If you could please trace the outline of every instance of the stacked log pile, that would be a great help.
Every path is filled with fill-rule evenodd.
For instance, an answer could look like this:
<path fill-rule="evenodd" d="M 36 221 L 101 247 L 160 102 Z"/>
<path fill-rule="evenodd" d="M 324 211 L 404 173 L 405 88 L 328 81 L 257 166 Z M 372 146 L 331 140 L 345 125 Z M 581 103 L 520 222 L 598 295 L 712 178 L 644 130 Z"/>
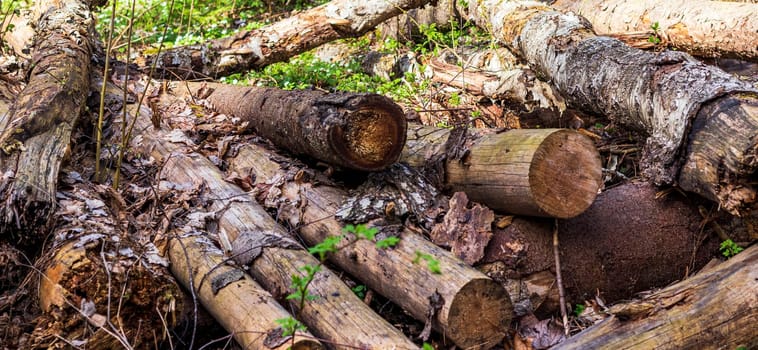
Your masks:
<path fill-rule="evenodd" d="M 527 317 L 549 316 L 567 304 L 591 303 L 603 320 L 558 346 L 577 349 L 609 344 L 619 347 L 698 347 L 706 342 L 749 347 L 758 344 L 749 326 L 757 321 L 755 247 L 693 276 L 716 251 L 715 234 L 756 240 L 758 90 L 753 86 L 679 52 L 646 53 L 612 38 L 597 36 L 585 18 L 535 2 L 442 2 L 445 9 L 485 27 L 528 66 L 511 67 L 510 80 L 438 60 L 429 63 L 437 82 L 468 90 L 467 72 L 476 78 L 471 93 L 527 105 L 529 112 L 560 118 L 566 107 L 604 115 L 647 136 L 640 167 L 653 184 L 679 185 L 690 196 L 664 195 L 650 182 L 629 182 L 602 192 L 604 167 L 591 133 L 576 125 L 571 129 L 498 129 L 442 128 L 408 123 L 404 109 L 384 95 L 232 86 L 227 84 L 155 81 L 146 75 L 125 77 L 126 68 L 98 76 L 89 59 L 99 54 L 88 3 L 74 1 L 69 5 L 41 2 L 29 17 L 38 25 L 26 84 L 7 83 L 0 90 L 0 194 L 5 204 L 0 211 L 0 238 L 38 257 L 30 276 L 41 316 L 19 346 L 77 346 L 137 348 L 155 346 L 195 346 L 205 310 L 244 349 L 416 349 L 427 340 L 440 347 L 490 349 L 511 338 L 513 322 L 520 322 L 519 339 L 529 337 Z M 260 67 L 336 39 L 366 33 L 383 21 L 427 1 L 373 4 L 336 0 L 260 29 L 192 47 L 175 48 L 161 55 L 159 69 L 180 76 L 215 76 Z M 89 181 L 91 171 L 60 170 L 70 150 L 77 120 L 84 109 L 88 92 L 106 90 L 110 114 L 125 116 L 96 131 L 114 145 L 129 146 L 123 169 L 129 189 L 118 191 Z M 412 340 L 351 290 L 346 279 L 359 281 L 422 324 Z M 703 208 L 710 205 L 742 218 L 729 222 L 748 234 L 724 233 Z M 396 238 L 399 242 L 387 248 L 342 228 L 375 228 L 378 238 Z M 636 300 L 608 307 L 605 302 L 625 299 L 686 277 L 690 278 Z M 25 295 L 0 288 L 0 313 Z M 78 154 L 68 167 L 84 170 L 93 163 Z M 0 260 L 20 268 L 18 253 L 10 249 Z M 722 47 L 749 59 L 752 47 Z M 336 241 L 334 251 L 318 251 L 321 242 Z M 678 43 L 672 28 L 664 27 L 669 45 Z M 16 38 L 14 46 L 30 46 L 28 39 Z M 537 348 L 544 340 L 529 338 L 526 343 Z M 719 299 L 728 299 L 730 306 L 719 309 Z M 18 270 L 6 279 L 18 284 Z M 677 46 L 700 54 L 700 48 Z M 127 92 L 113 85 L 124 81 Z"/>

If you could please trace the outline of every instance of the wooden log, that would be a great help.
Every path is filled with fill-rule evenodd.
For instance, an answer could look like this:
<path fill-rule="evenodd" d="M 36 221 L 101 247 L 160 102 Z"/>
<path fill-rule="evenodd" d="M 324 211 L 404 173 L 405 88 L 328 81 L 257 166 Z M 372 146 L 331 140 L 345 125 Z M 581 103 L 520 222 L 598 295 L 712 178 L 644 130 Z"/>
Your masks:
<path fill-rule="evenodd" d="M 758 322 L 758 252 L 758 246 L 754 245 L 732 258 L 714 267 L 639 300 L 612 306 L 608 311 L 612 316 L 559 344 L 553 349 L 581 349 L 598 348 L 629 349 L 722 349 L 755 348 L 758 344 L 755 326 Z"/>
<path fill-rule="evenodd" d="M 135 235 L 126 234 L 117 218 L 119 213 L 106 204 L 112 201 L 103 197 L 110 197 L 117 201 L 121 198 L 108 187 L 77 183 L 70 189 L 58 191 L 58 209 L 55 216 L 58 225 L 53 233 L 52 244 L 44 249 L 42 258 L 35 264 L 35 270 L 42 271 L 37 292 L 41 309 L 46 317 L 41 320 L 30 338 L 36 343 L 52 348 L 70 346 L 72 342 L 85 341 L 88 346 L 105 349 L 140 348 L 171 344 L 172 331 L 182 320 L 185 311 L 184 294 L 168 270 L 168 261 L 159 256 L 156 246 Z"/>
<path fill-rule="evenodd" d="M 94 31 L 94 21 L 87 4 L 81 1 L 63 3 L 52 1 L 41 1 L 35 8 L 37 33 L 28 84 L 14 102 L 10 113 L 0 116 L 0 170 L 3 174 L 0 184 L 0 233 L 16 232 L 18 242 L 32 245 L 44 239 L 43 234 L 49 231 L 49 226 L 54 210 L 58 171 L 68 149 L 72 129 L 78 118 L 90 89 L 89 71 L 91 55 L 90 40 Z"/>
<path fill-rule="evenodd" d="M 563 281 L 569 303 L 581 303 L 598 295 L 608 303 L 630 298 L 642 291 L 665 286 L 688 275 L 705 265 L 718 250 L 719 241 L 710 231 L 702 226 L 703 221 L 696 206 L 674 194 L 658 199 L 656 187 L 646 182 L 624 184 L 603 192 L 586 212 L 574 218 L 558 221 L 560 240 L 560 255 Z M 542 220 L 534 218 L 515 218 L 506 228 L 495 228 L 493 237 L 485 252 L 484 263 L 501 265 L 486 266 L 486 270 L 495 274 L 508 273 L 508 280 L 554 270 L 552 239 L 554 220 Z M 553 287 L 539 293 L 543 295 L 557 291 L 551 283 L 546 284 Z M 497 280 L 508 282 L 504 275 Z M 536 309 L 541 303 L 533 302 Z"/>
<path fill-rule="evenodd" d="M 190 83 L 179 83 L 173 88 L 179 93 L 190 93 L 193 97 L 206 99 L 216 111 L 242 119 L 259 135 L 267 138 L 279 146 L 298 154 L 306 154 L 329 163 L 352 169 L 371 171 L 384 169 L 397 160 L 405 143 L 407 123 L 402 109 L 390 99 L 376 94 L 338 93 L 329 94 L 314 90 L 289 91 L 271 88 L 249 87 L 220 84 Z"/>
<path fill-rule="evenodd" d="M 400 234 L 400 243 L 392 249 L 379 249 L 371 241 L 351 239 L 351 244 L 329 256 L 330 261 L 365 283 L 371 288 L 399 305 L 417 319 L 427 322 L 432 314 L 432 325 L 461 348 L 489 348 L 497 344 L 504 337 L 511 318 L 510 299 L 503 289 L 493 281 L 445 251 L 410 230 L 406 230 Z M 342 224 L 333 218 L 341 203 L 347 199 L 346 191 L 332 186 L 293 179 L 286 181 L 280 186 L 284 200 L 279 201 L 278 217 L 293 227 L 298 227 L 302 238 L 309 244 L 315 244 L 328 237 L 341 234 Z M 279 154 L 252 144 L 239 148 L 237 155 L 229 161 L 231 170 L 239 174 L 256 174 L 256 183 L 263 184 L 284 176 L 285 172 L 274 159 L 282 159 Z M 413 263 L 419 254 L 427 254 L 438 260 L 441 272 L 437 275 L 425 266 Z M 434 311 L 434 296 L 438 296 L 443 304 L 439 310 Z M 297 171 L 292 165 L 288 172 Z"/>
<path fill-rule="evenodd" d="M 173 48 L 161 53 L 157 65 L 158 71 L 170 71 L 173 75 L 166 75 L 165 78 L 218 77 L 261 67 L 276 62 L 284 61 L 293 56 L 319 46 L 327 42 L 342 38 L 359 36 L 373 30 L 376 25 L 409 9 L 422 6 L 430 0 L 400 0 L 371 2 L 356 0 L 334 0 L 325 4 L 288 17 L 280 21 L 258 30 L 244 31 L 227 38 L 211 40 L 203 44 Z M 141 64 L 146 67 L 153 63 L 153 58 L 149 57 Z"/>
<path fill-rule="evenodd" d="M 408 133 L 407 145 L 400 159 L 413 166 L 441 167 L 443 172 L 440 176 L 450 191 L 465 191 L 471 200 L 485 204 L 491 208 L 515 214 L 567 218 L 579 215 L 591 205 L 602 185 L 602 165 L 597 151 L 591 139 L 575 131 L 566 129 L 519 129 L 498 133 L 469 129 L 470 135 L 464 130 L 453 131 L 446 129 L 415 125 L 411 127 Z"/>
<path fill-rule="evenodd" d="M 630 2 L 621 0 L 607 1 L 571 1 L 559 0 L 551 5 L 562 10 L 577 13 L 590 21 L 598 34 L 609 35 L 633 32 L 645 32 L 645 39 L 657 35 L 661 40 L 660 45 L 689 53 L 696 56 L 711 57 L 728 57 L 752 60 L 758 60 L 758 48 L 755 44 L 758 40 L 758 4 L 742 3 L 732 3 L 717 1 L 701 0 L 689 1 L 681 0 L 662 3 L 650 0 Z M 657 23 L 658 30 L 654 31 L 650 27 Z"/>
<path fill-rule="evenodd" d="M 201 182 L 213 197 L 206 208 L 217 213 L 218 223 L 218 238 L 225 252 L 239 259 L 239 263 L 250 266 L 250 274 L 279 300 L 294 292 L 292 286 L 292 276 L 306 276 L 302 269 L 306 265 L 318 265 L 319 261 L 306 251 L 284 243 L 292 240 L 286 230 L 275 222 L 264 209 L 252 200 L 245 199 L 248 195 L 238 187 L 225 181 L 223 175 L 210 160 L 177 143 L 194 144 L 180 131 L 154 131 L 150 121 L 150 109 L 144 106 L 137 115 L 135 131 L 140 136 L 132 140 L 131 145 L 136 151 L 149 155 L 162 165 L 161 179 L 188 187 Z M 418 348 L 400 332 L 376 314 L 345 285 L 336 274 L 323 266 L 309 285 L 308 292 L 317 298 L 306 301 L 303 309 L 298 300 L 289 300 L 288 305 L 314 335 L 338 349 L 368 348 L 379 349 L 413 349 Z M 264 247 L 257 258 L 244 258 L 248 249 L 260 244 Z M 258 238 L 273 238 L 273 243 L 256 242 Z"/>
<path fill-rule="evenodd" d="M 207 232 L 186 234 L 176 231 L 169 242 L 168 255 L 171 262 L 171 271 L 185 288 L 193 290 L 203 305 L 222 326 L 233 335 L 235 340 L 244 349 L 323 349 L 323 345 L 307 332 L 297 331 L 294 336 L 282 337 L 282 327 L 275 321 L 292 316 L 278 304 L 275 299 L 247 274 L 239 268 L 227 265 L 224 253 L 209 240 Z"/>
<path fill-rule="evenodd" d="M 687 177 L 682 189 L 699 193 L 719 203 L 722 208 L 733 214 L 744 212 L 758 200 L 754 178 L 758 163 L 758 146 L 752 137 L 758 129 L 758 115 L 755 111 L 758 90 L 717 68 L 700 63 L 687 54 L 673 51 L 652 53 L 630 48 L 616 39 L 596 36 L 588 20 L 571 13 L 561 13 L 542 3 L 533 1 L 506 1 L 470 1 L 466 15 L 482 27 L 491 28 L 493 35 L 525 60 L 538 75 L 549 78 L 566 99 L 570 106 L 606 116 L 622 125 L 640 130 L 648 135 L 641 160 L 641 170 L 657 184 L 672 184 Z M 728 149 L 720 149 L 714 154 L 701 154 L 703 148 L 687 147 L 697 142 L 707 144 L 718 141 L 711 138 L 712 133 L 699 133 L 702 128 L 721 129 L 720 133 L 730 136 Z M 704 125 L 694 129 L 696 115 Z M 682 167 L 687 162 L 696 163 L 691 167 Z M 714 159 L 706 163 L 698 159 Z M 714 108 L 704 108 L 709 103 Z"/>

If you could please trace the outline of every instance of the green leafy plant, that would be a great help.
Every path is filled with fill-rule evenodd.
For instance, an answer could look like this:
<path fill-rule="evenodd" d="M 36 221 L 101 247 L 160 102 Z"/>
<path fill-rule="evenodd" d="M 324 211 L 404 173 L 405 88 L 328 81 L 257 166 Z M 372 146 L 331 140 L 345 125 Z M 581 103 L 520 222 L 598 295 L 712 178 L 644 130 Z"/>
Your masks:
<path fill-rule="evenodd" d="M 441 274 L 441 270 L 439 261 L 431 255 L 417 251 L 414 253 L 416 254 L 413 263 L 416 264 L 420 263 L 421 259 L 425 261 L 429 270 L 435 274 Z"/>
<path fill-rule="evenodd" d="M 720 250 L 723 256 L 727 258 L 729 258 L 739 253 L 745 249 L 741 247 L 734 242 L 730 239 L 728 239 L 720 243 Z"/>
<path fill-rule="evenodd" d="M 362 285 L 358 285 L 350 289 L 361 299 L 363 299 L 365 298 L 365 294 L 367 290 L 367 288 L 366 286 L 361 284 Z"/>
<path fill-rule="evenodd" d="M 290 316 L 285 318 L 277 319 L 274 321 L 281 326 L 282 330 L 282 336 L 285 337 L 293 335 L 298 331 L 306 331 L 307 328 L 299 321 Z"/>
<path fill-rule="evenodd" d="M 653 35 L 652 33 L 648 38 L 648 42 L 652 43 L 652 44 L 656 45 L 660 44 L 662 40 L 661 39 L 659 32 L 660 27 L 659 22 L 655 21 L 650 27 L 653 31 Z"/>
<path fill-rule="evenodd" d="M 573 312 L 576 316 L 580 316 L 584 311 L 586 308 L 587 307 L 583 304 L 576 304 L 574 308 Z"/>
<path fill-rule="evenodd" d="M 435 350 L 433 346 L 432 345 L 425 342 L 424 341 L 422 348 L 422 350 Z"/>

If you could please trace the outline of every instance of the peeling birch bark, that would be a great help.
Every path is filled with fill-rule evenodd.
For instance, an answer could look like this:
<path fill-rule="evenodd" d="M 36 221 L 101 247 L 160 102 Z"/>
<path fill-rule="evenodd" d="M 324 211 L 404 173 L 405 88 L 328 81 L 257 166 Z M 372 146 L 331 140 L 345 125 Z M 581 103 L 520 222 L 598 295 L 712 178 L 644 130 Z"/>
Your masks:
<path fill-rule="evenodd" d="M 758 346 L 758 339 L 755 333 L 755 326 L 758 322 L 758 254 L 758 246 L 754 245 L 725 262 L 639 300 L 612 306 L 608 311 L 612 316 L 559 344 L 553 349 L 587 349 L 591 348 L 636 349 L 646 348 L 665 349 L 720 349 L 753 348 Z"/>
<path fill-rule="evenodd" d="M 328 3 L 291 16 L 261 29 L 242 32 L 226 38 L 212 40 L 202 44 L 169 49 L 162 53 L 158 59 L 158 71 L 169 71 L 173 73 L 164 78 L 210 77 L 214 78 L 261 67 L 276 62 L 284 61 L 293 56 L 311 49 L 327 42 L 342 38 L 359 36 L 373 30 L 376 25 L 406 10 L 427 4 L 430 0 L 386 0 L 380 1 L 334 0 Z M 141 65 L 148 66 L 153 62 L 154 58 L 149 57 Z"/>
<path fill-rule="evenodd" d="M 191 83 L 178 83 L 171 88 L 179 95 L 188 94 L 193 98 L 201 98 L 209 102 L 215 111 L 242 119 L 260 136 L 267 138 L 277 145 L 297 154 L 306 154 L 329 163 L 348 168 L 367 171 L 377 171 L 385 168 L 397 160 L 405 143 L 407 124 L 402 108 L 388 98 L 377 94 L 335 93 L 330 94 L 314 90 L 289 91 L 272 88 L 250 87 L 221 84 Z"/>
<path fill-rule="evenodd" d="M 467 15 L 482 27 L 491 28 L 493 35 L 525 59 L 538 75 L 550 79 L 570 105 L 586 111 L 605 115 L 621 124 L 640 130 L 648 134 L 641 162 L 642 172 L 657 184 L 676 184 L 682 177 L 689 178 L 681 183 L 683 189 L 696 192 L 719 203 L 723 209 L 738 215 L 756 202 L 755 172 L 758 167 L 758 142 L 752 137 L 758 129 L 758 113 L 754 113 L 758 91 L 748 83 L 740 81 L 719 69 L 703 64 L 680 52 L 651 53 L 631 48 L 612 38 L 596 36 L 587 20 L 574 14 L 558 12 L 540 2 L 526 1 L 505 2 L 489 0 L 470 2 Z M 729 149 L 720 149 L 718 155 L 701 155 L 699 149 L 687 146 L 697 142 L 707 144 L 715 141 L 693 127 L 693 120 L 699 113 L 707 128 L 722 128 L 721 132 L 730 136 Z M 700 158 L 716 158 L 709 162 L 701 162 L 699 168 L 681 166 Z M 707 112 L 705 103 L 715 104 L 720 113 Z M 736 105 L 730 99 L 737 94 L 745 99 Z"/>
<path fill-rule="evenodd" d="M 663 41 L 659 44 L 698 56 L 709 57 L 730 57 L 758 61 L 758 4 L 700 0 L 680 0 L 661 2 L 649 0 L 631 2 L 622 0 L 602 1 L 571 1 L 559 0 L 551 5 L 562 10 L 574 12 L 590 21 L 598 34 L 603 35 L 621 34 L 632 32 L 645 32 L 649 35 L 659 35 Z M 658 23 L 659 28 L 655 34 L 651 28 L 654 23 Z"/>
<path fill-rule="evenodd" d="M 91 40 L 94 36 L 94 22 L 87 3 L 80 1 L 44 1 L 38 3 L 35 11 L 39 17 L 29 82 L 12 105 L 10 113 L 0 116 L 0 170 L 3 174 L 0 180 L 0 198 L 3 204 L 0 210 L 0 232 L 18 232 L 25 244 L 41 241 L 45 237 L 34 237 L 47 232 L 54 210 L 58 171 L 69 147 L 71 133 L 90 91 L 90 76 Z"/>

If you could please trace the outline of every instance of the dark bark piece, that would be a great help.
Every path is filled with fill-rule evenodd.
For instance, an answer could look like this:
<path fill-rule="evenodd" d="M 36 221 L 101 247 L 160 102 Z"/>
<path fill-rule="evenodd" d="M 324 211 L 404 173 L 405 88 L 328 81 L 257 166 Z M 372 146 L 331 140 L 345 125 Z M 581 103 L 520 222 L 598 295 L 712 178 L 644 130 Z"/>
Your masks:
<path fill-rule="evenodd" d="M 677 49 L 697 56 L 712 57 L 731 57 L 758 60 L 758 4 L 743 4 L 702 0 L 684 0 L 668 1 L 664 3 L 652 0 L 630 2 L 622 0 L 607 1 L 557 1 L 551 5 L 563 10 L 577 13 L 590 21 L 599 35 L 607 35 L 634 32 L 644 32 L 645 42 L 652 35 L 658 35 L 661 40 L 660 45 Z M 650 27 L 657 22 L 658 29 L 655 33 Z"/>
<path fill-rule="evenodd" d="M 207 191 L 202 193 L 208 198 L 207 210 L 215 212 L 218 241 L 227 254 L 233 250 L 233 242 L 246 232 L 255 231 L 275 234 L 284 238 L 290 238 L 288 231 L 277 223 L 272 217 L 245 192 L 235 185 L 224 181 L 224 176 L 208 158 L 191 151 L 190 147 L 179 143 L 195 144 L 180 131 L 154 131 L 149 117 L 151 113 L 149 107 L 143 106 L 140 113 L 129 113 L 137 116 L 135 131 L 138 136 L 130 143 L 134 150 L 149 155 L 162 165 L 160 179 L 189 188 L 200 182 Z M 375 313 L 342 282 L 338 275 L 323 266 L 309 285 L 308 292 L 318 298 L 306 301 L 303 309 L 298 300 L 288 300 L 287 304 L 313 334 L 325 343 L 329 342 L 339 349 L 348 349 L 370 347 L 375 349 L 396 348 L 417 348 L 409 339 Z M 295 290 L 291 287 L 293 276 L 305 276 L 302 267 L 306 265 L 318 265 L 319 261 L 303 249 L 293 249 L 276 245 L 264 248 L 259 256 L 249 266 L 249 274 L 277 299 L 283 299 Z M 182 103 L 181 99 L 163 95 L 167 102 Z"/>
<path fill-rule="evenodd" d="M 331 262 L 362 281 L 371 288 L 400 306 L 418 320 L 425 321 L 431 312 L 432 325 L 461 348 L 488 349 L 502 340 L 510 322 L 512 310 L 509 298 L 501 286 L 416 233 L 406 229 L 399 235 L 400 243 L 392 249 L 378 249 L 373 242 L 358 240 L 328 257 Z M 277 179 L 289 179 L 279 183 L 277 188 L 281 190 L 280 199 L 270 204 L 277 209 L 277 216 L 293 227 L 299 227 L 300 236 L 309 244 L 316 244 L 328 237 L 341 234 L 342 224 L 333 217 L 348 194 L 342 189 L 326 184 L 315 184 L 306 177 L 298 179 L 285 175 L 293 172 L 299 173 L 301 169 L 290 164 L 286 173 L 277 161 L 283 158 L 274 152 L 252 144 L 248 144 L 240 148 L 235 156 L 229 160 L 231 170 L 239 174 L 256 174 L 255 182 L 259 184 L 270 183 Z M 435 274 L 423 262 L 413 263 L 419 254 L 428 254 L 439 261 L 441 274 Z M 442 303 L 441 308 L 435 313 L 431 296 L 438 296 Z M 303 168 L 305 174 L 309 169 Z"/>
<path fill-rule="evenodd" d="M 289 91 L 271 88 L 249 87 L 219 84 L 182 84 L 175 88 L 180 95 L 189 89 L 192 96 L 206 99 L 217 112 L 241 118 L 259 135 L 267 138 L 277 145 L 298 154 L 306 154 L 329 163 L 352 169 L 371 171 L 382 170 L 397 160 L 405 143 L 406 121 L 402 109 L 390 99 L 377 94 L 336 93 L 328 94 L 320 91 L 310 90 Z"/>
<path fill-rule="evenodd" d="M 610 302 L 632 297 L 634 293 L 666 285 L 681 278 L 705 265 L 717 250 L 718 241 L 701 228 L 702 218 L 695 207 L 678 198 L 656 199 L 656 187 L 646 183 L 629 183 L 609 190 L 600 194 L 594 204 L 583 214 L 571 219 L 559 221 L 561 264 L 564 285 L 570 302 L 574 303 L 592 299 L 598 292 L 605 301 Z M 496 229 L 483 261 L 488 262 L 501 261 L 517 275 L 525 275 L 553 269 L 552 233 L 553 221 L 516 218 L 511 225 L 503 229 Z"/>
<path fill-rule="evenodd" d="M 158 72 L 168 71 L 173 74 L 164 74 L 166 79 L 197 77 L 217 77 L 261 67 L 273 63 L 287 60 L 288 58 L 336 39 L 359 36 L 373 30 L 376 25 L 409 9 L 421 6 L 430 1 L 425 0 L 362 1 L 358 0 L 334 0 L 328 3 L 288 17 L 269 26 L 256 30 L 242 32 L 226 38 L 212 40 L 199 45 L 179 47 L 167 50 L 160 55 L 157 66 Z M 154 59 L 149 57 L 141 65 L 150 66 Z"/>
<path fill-rule="evenodd" d="M 484 250 L 489 242 L 492 235 L 492 223 L 494 219 L 494 213 L 489 209 L 473 202 L 472 208 L 467 208 L 469 201 L 464 192 L 456 192 L 451 197 L 448 211 L 445 215 L 442 222 L 433 227 L 430 234 L 431 240 L 438 245 L 451 248 L 451 252 L 468 264 L 473 265 L 478 262 L 484 255 Z"/>
<path fill-rule="evenodd" d="M 469 134 L 454 140 L 451 130 L 422 126 L 412 126 L 409 130 L 405 148 L 400 160 L 414 166 L 426 166 L 433 170 L 442 169 L 440 175 L 444 186 L 452 190 L 465 192 L 471 200 L 485 204 L 494 209 L 516 214 L 565 218 L 579 215 L 591 205 L 602 183 L 602 165 L 597 151 L 591 139 L 574 131 L 565 129 L 520 129 L 497 133 L 482 130 L 468 129 Z"/>
<path fill-rule="evenodd" d="M 681 168 L 688 158 L 694 158 L 696 154 L 686 154 L 687 142 L 695 142 L 699 140 L 687 138 L 694 118 L 706 103 L 725 104 L 730 96 L 758 92 L 753 86 L 737 79 L 717 68 L 700 63 L 687 54 L 672 51 L 653 53 L 631 48 L 615 39 L 596 36 L 587 20 L 574 14 L 557 12 L 541 3 L 524 1 L 503 3 L 489 0 L 470 2 L 467 15 L 483 27 L 491 28 L 495 37 L 504 42 L 526 61 L 539 75 L 550 79 L 571 105 L 586 111 L 605 115 L 621 124 L 638 129 L 648 134 L 641 162 L 643 173 L 659 184 L 674 184 L 681 176 L 696 179 L 696 187 L 682 187 L 690 192 L 709 187 L 713 190 L 700 191 L 730 213 L 738 214 L 754 203 L 746 201 L 723 202 L 724 198 L 752 198 L 743 194 L 733 196 L 723 192 L 733 189 L 755 193 L 756 189 L 751 183 L 755 169 L 748 175 L 710 168 Z M 750 155 L 755 153 L 755 142 L 743 139 L 729 145 L 729 151 L 721 150 L 718 162 L 701 164 L 709 167 L 721 164 L 738 164 L 737 168 L 751 168 Z M 750 106 L 743 103 L 733 108 L 729 117 L 744 119 L 723 126 L 755 125 L 758 115 L 750 112 Z M 755 129 L 746 131 L 727 129 L 724 134 L 756 133 Z M 702 178 L 702 174 L 719 174 L 718 181 Z M 736 186 L 719 186 L 722 181 Z"/>
<path fill-rule="evenodd" d="M 267 336 L 281 333 L 281 327 L 275 320 L 292 317 L 275 299 L 239 267 L 226 266 L 224 253 L 209 240 L 206 233 L 185 234 L 175 230 L 175 236 L 169 242 L 168 256 L 171 262 L 171 270 L 179 282 L 186 288 L 195 291 L 200 302 L 227 331 L 232 334 L 237 342 L 244 349 L 275 349 L 279 350 L 294 349 L 324 349 L 322 345 L 307 332 L 296 331 L 294 342 L 291 338 L 284 338 L 285 342 L 276 346 L 266 347 Z M 229 281 L 220 288 L 213 288 L 212 283 L 217 276 L 231 275 L 231 272 L 238 272 L 239 277 Z"/>
<path fill-rule="evenodd" d="M 755 329 L 758 319 L 758 245 L 754 245 L 729 260 L 689 278 L 639 300 L 612 306 L 609 311 L 613 316 L 568 339 L 553 349 L 587 349 L 591 348 L 636 349 L 646 348 L 665 349 L 720 349 L 755 348 L 758 344 Z"/>
<path fill-rule="evenodd" d="M 29 82 L 11 107 L 11 113 L 0 116 L 0 170 L 3 174 L 0 180 L 0 199 L 3 203 L 0 210 L 0 232 L 18 232 L 20 241 L 32 244 L 43 239 L 42 235 L 50 229 L 49 225 L 54 211 L 58 171 L 69 147 L 71 131 L 78 118 L 90 90 L 89 65 L 92 50 L 90 41 L 94 36 L 94 22 L 87 3 L 79 1 L 71 1 L 66 3 L 44 2 L 37 5 L 37 12 L 39 17 Z"/>

